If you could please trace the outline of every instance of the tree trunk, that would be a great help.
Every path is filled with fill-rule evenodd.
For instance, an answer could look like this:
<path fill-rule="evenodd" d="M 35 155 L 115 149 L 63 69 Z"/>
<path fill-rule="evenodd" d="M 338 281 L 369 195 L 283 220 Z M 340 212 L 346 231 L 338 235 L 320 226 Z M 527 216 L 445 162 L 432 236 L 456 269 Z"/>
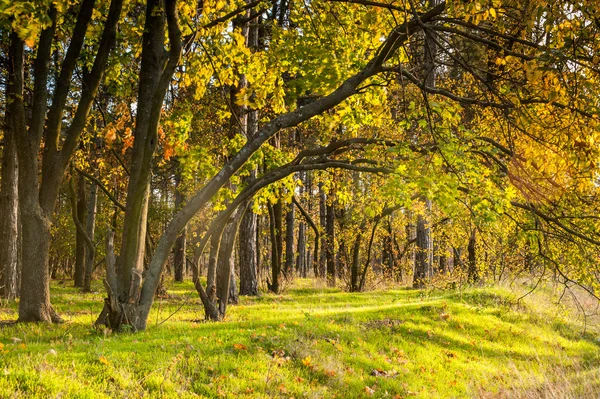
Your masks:
<path fill-rule="evenodd" d="M 253 212 L 250 205 L 249 205 L 242 219 L 240 227 L 239 235 L 240 283 L 240 295 L 246 295 L 253 296 L 258 295 L 257 261 L 257 242 L 256 238 L 257 230 L 257 215 Z"/>
<path fill-rule="evenodd" d="M 429 257 L 430 237 L 428 224 L 423 215 L 418 215 L 416 229 L 416 250 L 413 283 L 413 288 L 420 288 L 424 287 L 429 274 L 430 263 L 429 262 Z"/>
<path fill-rule="evenodd" d="M 336 282 L 336 267 L 334 250 L 335 244 L 335 213 L 333 201 L 326 206 L 326 240 L 327 244 L 326 249 L 327 278 L 328 285 L 331 287 L 335 286 Z"/>
<path fill-rule="evenodd" d="M 271 280 L 268 284 L 268 288 L 270 292 L 278 293 L 280 288 L 279 285 L 279 279 L 281 271 L 281 252 L 283 248 L 282 231 L 282 205 L 280 201 L 273 205 L 269 205 L 271 246 Z"/>
<path fill-rule="evenodd" d="M 285 237 L 286 247 L 285 264 L 284 269 L 287 276 L 289 276 L 293 273 L 294 269 L 294 221 L 295 223 L 294 210 L 293 205 L 291 205 L 288 210 L 285 217 L 286 223 L 286 235 Z"/>
<path fill-rule="evenodd" d="M 296 271 L 300 277 L 305 278 L 307 277 L 307 261 L 306 256 L 307 252 L 306 237 L 306 223 L 302 221 L 299 223 L 298 232 L 297 250 L 296 265 Z"/>
<path fill-rule="evenodd" d="M 468 246 L 468 283 L 476 283 L 479 279 L 477 267 L 476 256 L 476 230 L 477 229 L 473 228 L 469 239 Z"/>
<path fill-rule="evenodd" d="M 212 235 L 209 253 L 209 262 L 207 270 L 207 293 L 208 299 L 212 302 L 216 302 L 216 281 L 217 269 L 219 254 L 219 249 L 221 241 L 221 234 L 223 233 L 223 229 L 221 227 L 216 233 Z"/>
<path fill-rule="evenodd" d="M 446 243 L 443 241 L 441 241 L 439 247 L 439 258 L 438 256 L 439 265 L 438 267 L 439 273 L 444 274 L 448 271 L 448 259 Z"/>
<path fill-rule="evenodd" d="M 217 235 L 221 237 L 219 245 L 215 245 L 217 249 L 217 258 L 216 263 L 217 267 L 214 286 L 206 286 L 212 291 L 210 296 L 205 292 L 198 279 L 194 275 L 194 280 L 196 288 L 202 300 L 207 318 L 215 321 L 221 320 L 225 317 L 227 306 L 230 300 L 232 277 L 234 270 L 234 266 L 233 251 L 237 233 L 244 210 L 238 208 L 229 219 L 224 227 L 219 229 L 223 233 Z M 234 285 L 236 280 L 233 280 Z"/>
<path fill-rule="evenodd" d="M 431 230 L 429 226 L 432 205 L 430 199 L 425 199 L 426 216 L 419 214 L 417 221 L 416 244 L 415 270 L 413 278 L 413 287 L 417 288 L 421 288 L 425 286 L 426 280 L 432 277 L 433 256 Z M 424 67 L 422 70 L 422 77 L 426 85 L 434 88 L 436 84 L 436 71 L 437 45 L 432 36 L 424 32 L 425 36 L 423 52 L 424 57 L 423 60 Z M 428 0 L 429 6 L 433 7 L 437 4 L 438 0 Z"/>
<path fill-rule="evenodd" d="M 83 287 L 84 285 L 85 270 L 86 250 L 86 244 L 84 234 L 77 229 L 77 221 L 74 221 L 76 229 L 76 254 L 74 278 L 74 287 Z M 87 228 L 85 224 L 87 220 L 86 185 L 84 177 L 79 175 L 77 187 L 77 200 L 73 201 L 76 205 L 75 213 L 78 219 L 85 228 Z M 72 177 L 74 180 L 75 176 Z"/>
<path fill-rule="evenodd" d="M 386 225 L 386 233 L 383 238 L 382 243 L 382 261 L 384 269 L 384 273 L 391 278 L 393 278 L 396 272 L 395 267 L 396 262 L 394 250 L 394 242 L 392 226 L 390 218 L 388 218 Z"/>
<path fill-rule="evenodd" d="M 4 149 L 2 161 L 2 169 L 0 195 L 0 297 L 10 299 L 14 299 L 18 297 L 19 287 L 20 258 L 19 249 L 19 226 L 18 169 L 15 138 L 10 128 L 5 130 L 4 141 Z"/>
<path fill-rule="evenodd" d="M 431 201 L 427 199 L 425 201 L 427 215 L 419 214 L 417 218 L 416 233 L 416 247 L 415 262 L 413 280 L 413 288 L 420 288 L 424 287 L 427 279 L 431 277 L 432 259 L 433 254 L 432 249 L 431 230 L 429 226 L 429 221 L 431 206 Z"/>
<path fill-rule="evenodd" d="M 234 259 L 234 248 L 238 225 L 237 218 L 232 218 L 224 228 L 219 247 L 216 274 L 216 292 L 219 311 L 221 317 L 225 315 L 226 310 L 226 306 L 232 300 L 237 304 L 237 290 L 232 291 L 232 282 L 235 286 L 234 268 L 235 264 Z M 232 292 L 235 296 L 232 297 Z"/>
<path fill-rule="evenodd" d="M 50 222 L 36 206 L 37 199 L 23 198 L 21 210 L 23 242 L 27 249 L 22 252 L 22 286 L 19 307 L 19 322 L 33 322 L 37 321 L 50 322 L 60 322 L 61 320 L 52 307 L 50 302 L 49 279 L 50 281 L 48 263 L 50 236 Z"/>
<path fill-rule="evenodd" d="M 321 231 L 326 231 L 327 218 L 326 207 L 326 195 L 323 189 L 322 183 L 319 183 L 318 187 L 319 191 L 319 213 L 320 227 Z M 318 277 L 324 278 L 326 273 L 326 259 L 328 250 L 328 242 L 326 234 L 321 234 L 321 252 L 319 257 L 318 272 Z"/>
<path fill-rule="evenodd" d="M 350 292 L 356 292 L 360 291 L 359 281 L 360 265 L 360 257 L 359 259 L 360 252 L 360 248 L 362 236 L 362 231 L 365 227 L 365 223 L 363 222 L 360 227 L 353 245 L 352 254 L 351 276 L 350 287 Z"/>
<path fill-rule="evenodd" d="M 229 289 L 228 304 L 239 304 L 239 292 L 238 288 L 236 275 L 235 270 L 235 263 L 234 256 L 232 250 L 232 254 L 230 257 L 230 278 Z"/>
<path fill-rule="evenodd" d="M 184 228 L 180 235 L 177 238 L 174 249 L 174 280 L 177 282 L 182 282 L 186 263 L 186 244 L 187 228 Z M 181 184 L 182 180 L 181 171 L 179 170 L 175 177 L 176 182 L 175 201 L 175 208 L 177 212 L 181 207 L 185 199 L 182 190 Z"/>
<path fill-rule="evenodd" d="M 50 278 L 48 265 L 50 236 L 50 221 L 41 208 L 39 202 L 38 179 L 38 157 L 37 148 L 29 148 L 25 145 L 27 132 L 25 112 L 23 101 L 23 89 L 24 65 L 23 42 L 14 31 L 11 36 L 11 44 L 9 53 L 9 85 L 8 90 L 10 101 L 10 125 L 17 147 L 19 170 L 19 205 L 21 217 L 23 248 L 27 248 L 22 253 L 22 266 L 18 322 L 59 322 L 60 319 L 53 309 L 50 302 L 49 287 Z M 43 50 L 48 50 L 51 43 L 48 38 L 54 29 L 45 29 L 46 40 L 38 45 Z"/>
<path fill-rule="evenodd" d="M 90 193 L 87 205 L 87 209 L 86 232 L 88 237 L 94 242 L 95 230 L 97 207 L 97 195 L 98 187 L 96 183 L 92 182 L 90 184 Z M 86 250 L 85 267 L 85 272 L 83 288 L 83 292 L 91 292 L 91 284 L 95 258 L 95 251 Z"/>
<path fill-rule="evenodd" d="M 318 263 L 319 245 L 320 239 L 320 235 L 318 227 L 312 219 L 310 215 L 302 206 L 295 197 L 292 197 L 292 201 L 296 206 L 306 221 L 311 227 L 313 231 L 315 236 L 314 247 L 314 255 L 310 253 L 306 253 L 305 258 L 305 269 L 304 276 L 306 277 L 308 270 L 308 266 L 312 264 L 315 278 L 319 276 L 317 275 Z"/>
<path fill-rule="evenodd" d="M 452 248 L 453 260 L 453 271 L 455 271 L 463 268 L 462 257 L 462 249 L 459 247 L 454 247 Z"/>

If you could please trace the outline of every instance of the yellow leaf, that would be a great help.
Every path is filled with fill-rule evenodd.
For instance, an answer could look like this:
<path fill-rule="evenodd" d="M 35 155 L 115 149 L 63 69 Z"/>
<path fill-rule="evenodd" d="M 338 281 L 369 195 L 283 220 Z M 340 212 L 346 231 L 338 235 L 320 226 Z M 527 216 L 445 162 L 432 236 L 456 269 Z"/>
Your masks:
<path fill-rule="evenodd" d="M 100 357 L 99 355 L 99 360 L 102 364 L 107 365 L 111 364 L 110 363 L 107 358 L 102 355 Z"/>
<path fill-rule="evenodd" d="M 307 356 L 302 360 L 302 364 L 307 367 L 310 367 L 311 365 L 312 360 L 311 356 Z"/>
<path fill-rule="evenodd" d="M 116 130 L 113 128 L 109 128 L 106 133 L 105 135 L 105 139 L 106 143 L 110 145 L 111 144 L 116 140 Z"/>
<path fill-rule="evenodd" d="M 490 8 L 489 10 L 489 14 L 494 18 L 498 17 L 497 16 L 496 10 L 494 8 Z"/>

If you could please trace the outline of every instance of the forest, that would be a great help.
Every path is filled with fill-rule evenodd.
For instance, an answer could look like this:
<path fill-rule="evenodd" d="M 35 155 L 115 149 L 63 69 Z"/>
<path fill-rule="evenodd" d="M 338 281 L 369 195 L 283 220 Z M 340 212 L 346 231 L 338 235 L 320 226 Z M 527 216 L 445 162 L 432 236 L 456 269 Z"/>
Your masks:
<path fill-rule="evenodd" d="M 598 398 L 600 385 L 600 2 L 585 0 L 0 0 L 0 397 L 156 398 Z"/>

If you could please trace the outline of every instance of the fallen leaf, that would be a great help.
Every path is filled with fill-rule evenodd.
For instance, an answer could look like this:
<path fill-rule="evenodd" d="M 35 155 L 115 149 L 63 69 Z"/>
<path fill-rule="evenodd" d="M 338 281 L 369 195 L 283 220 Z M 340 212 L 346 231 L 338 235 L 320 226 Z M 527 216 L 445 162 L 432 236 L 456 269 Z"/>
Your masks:
<path fill-rule="evenodd" d="M 375 392 L 375 390 L 368 386 L 365 386 L 364 389 L 365 393 L 370 396 L 372 396 Z"/>
<path fill-rule="evenodd" d="M 281 358 L 285 357 L 285 351 L 281 349 L 277 349 L 272 351 L 272 357 L 281 357 Z"/>
<path fill-rule="evenodd" d="M 108 359 L 102 355 L 100 357 L 99 355 L 99 360 L 102 364 L 107 365 L 111 364 L 110 363 Z"/>
<path fill-rule="evenodd" d="M 376 377 L 380 377 L 387 378 L 396 376 L 398 373 L 398 371 L 394 369 L 389 371 L 388 371 L 381 369 L 374 369 L 371 371 L 371 375 Z"/>
<path fill-rule="evenodd" d="M 247 350 L 247 346 L 243 344 L 238 343 L 234 343 L 236 344 L 233 344 L 234 349 L 241 351 L 243 350 Z"/>

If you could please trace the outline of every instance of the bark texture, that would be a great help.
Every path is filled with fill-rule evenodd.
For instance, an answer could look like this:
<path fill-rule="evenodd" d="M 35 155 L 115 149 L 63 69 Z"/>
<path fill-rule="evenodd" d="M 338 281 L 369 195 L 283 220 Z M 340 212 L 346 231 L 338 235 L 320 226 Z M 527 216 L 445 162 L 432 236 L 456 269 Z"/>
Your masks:
<path fill-rule="evenodd" d="M 257 262 L 256 264 L 257 254 L 256 236 L 257 228 L 257 215 L 251 211 L 251 206 L 247 206 L 247 209 L 242 219 L 239 234 L 239 247 L 240 289 L 239 294 L 253 296 L 258 294 Z"/>
<path fill-rule="evenodd" d="M 4 148 L 2 160 L 2 169 L 0 193 L 0 297 L 8 299 L 14 299 L 18 297 L 19 289 L 20 266 L 19 241 L 18 170 L 16 147 L 14 136 L 9 126 L 5 131 L 4 140 Z"/>

